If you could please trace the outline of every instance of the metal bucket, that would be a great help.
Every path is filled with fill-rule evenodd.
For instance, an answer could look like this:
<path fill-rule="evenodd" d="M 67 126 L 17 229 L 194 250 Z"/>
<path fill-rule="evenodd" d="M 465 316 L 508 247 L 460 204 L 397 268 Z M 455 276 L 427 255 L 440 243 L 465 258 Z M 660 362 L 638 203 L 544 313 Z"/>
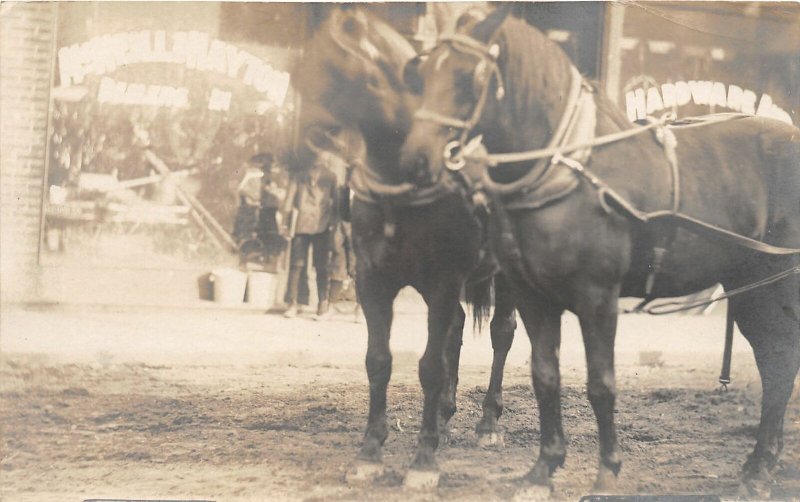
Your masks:
<path fill-rule="evenodd" d="M 242 303 L 244 300 L 245 291 L 247 280 L 247 274 L 233 269 L 217 269 L 212 272 L 210 279 L 213 284 L 213 291 L 214 301 L 218 303 L 231 305 Z"/>
<path fill-rule="evenodd" d="M 277 275 L 272 273 L 251 271 L 248 275 L 247 286 L 247 302 L 251 305 L 266 309 L 272 308 L 275 302 L 277 282 Z"/>

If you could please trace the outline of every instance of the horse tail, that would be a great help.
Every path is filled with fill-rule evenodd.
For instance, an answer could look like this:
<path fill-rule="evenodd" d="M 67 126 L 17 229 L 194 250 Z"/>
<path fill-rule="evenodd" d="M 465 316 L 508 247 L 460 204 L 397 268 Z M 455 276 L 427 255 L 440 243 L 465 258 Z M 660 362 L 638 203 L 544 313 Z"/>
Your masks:
<path fill-rule="evenodd" d="M 489 274 L 487 277 L 472 281 L 467 281 L 464 286 L 464 297 L 472 312 L 473 322 L 473 326 L 477 331 L 481 331 L 489 316 L 493 302 L 494 276 Z"/>

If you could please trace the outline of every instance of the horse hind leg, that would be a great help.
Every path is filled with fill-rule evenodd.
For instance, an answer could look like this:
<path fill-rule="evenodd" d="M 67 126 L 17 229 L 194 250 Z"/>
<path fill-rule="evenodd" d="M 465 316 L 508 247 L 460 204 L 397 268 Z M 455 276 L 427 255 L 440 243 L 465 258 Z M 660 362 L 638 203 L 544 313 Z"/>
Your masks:
<path fill-rule="evenodd" d="M 743 466 L 740 493 L 745 496 L 768 497 L 771 483 L 771 472 L 776 465 L 783 445 L 783 420 L 787 405 L 792 393 L 794 381 L 800 367 L 800 278 L 793 276 L 773 285 L 729 300 L 739 330 L 752 346 L 762 383 L 762 405 L 756 445 Z"/>
<path fill-rule="evenodd" d="M 489 385 L 482 405 L 483 415 L 476 428 L 478 445 L 483 447 L 503 444 L 503 437 L 498 425 L 498 421 L 503 411 L 502 387 L 505 363 L 513 341 L 516 327 L 516 316 L 515 303 L 508 285 L 501 275 L 495 277 L 495 308 L 490 325 L 493 359 Z"/>

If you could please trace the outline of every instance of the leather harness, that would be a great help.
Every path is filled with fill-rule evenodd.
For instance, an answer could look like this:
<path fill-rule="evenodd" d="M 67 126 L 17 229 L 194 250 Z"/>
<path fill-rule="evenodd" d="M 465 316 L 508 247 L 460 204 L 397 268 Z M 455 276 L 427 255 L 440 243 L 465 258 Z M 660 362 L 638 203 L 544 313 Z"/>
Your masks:
<path fill-rule="evenodd" d="M 572 142 L 571 131 L 576 127 L 582 94 L 591 90 L 575 67 L 571 65 L 572 80 L 566 110 L 547 147 L 524 152 L 494 154 L 470 152 L 465 142 L 472 128 L 478 123 L 485 104 L 491 79 L 486 79 L 484 88 L 470 118 L 465 121 L 444 116 L 429 110 L 421 109 L 415 114 L 415 119 L 432 121 L 452 128 L 461 129 L 459 140 L 463 157 L 494 167 L 513 162 L 538 161 L 522 178 L 508 183 L 500 183 L 493 181 L 487 168 L 482 171 L 482 188 L 491 194 L 500 196 L 508 210 L 530 209 L 529 204 L 509 201 L 510 197 L 532 192 L 547 183 L 558 167 L 565 167 L 597 189 L 600 205 L 606 209 L 612 208 L 621 215 L 641 223 L 663 222 L 683 227 L 692 232 L 768 254 L 779 255 L 800 255 L 800 249 L 776 246 L 744 236 L 702 221 L 680 212 L 680 179 L 676 152 L 677 142 L 671 129 L 704 126 L 750 116 L 736 113 L 710 115 L 677 121 L 669 113 L 658 120 L 650 120 L 648 124 L 610 134 Z M 583 165 L 590 155 L 592 147 L 618 142 L 648 131 L 655 131 L 656 137 L 662 145 L 671 169 L 671 209 L 650 212 L 641 211 Z M 458 35 L 442 39 L 450 48 L 478 56 L 491 68 L 492 74 L 502 78 L 497 63 L 499 52 L 494 44 L 489 48 L 478 41 L 464 35 Z M 571 186 L 558 195 L 566 196 L 575 188 Z M 451 162 L 448 167 L 454 170 L 458 162 Z M 503 83 L 497 85 L 502 89 Z"/>
<path fill-rule="evenodd" d="M 666 224 L 667 231 L 661 234 L 653 250 L 653 259 L 646 282 L 644 299 L 632 312 L 647 312 L 644 307 L 654 299 L 652 294 L 656 279 L 679 226 L 699 235 L 771 255 L 799 255 L 800 249 L 776 246 L 744 236 L 702 221 L 680 212 L 680 176 L 676 152 L 677 141 L 672 130 L 677 127 L 697 127 L 748 116 L 743 114 L 719 114 L 676 121 L 668 115 L 644 125 L 603 136 L 574 139 L 572 132 L 577 126 L 582 102 L 594 105 L 594 101 L 585 98 L 587 90 L 591 90 L 574 66 L 570 64 L 572 79 L 566 110 L 547 148 L 524 152 L 488 154 L 484 148 L 477 154 L 467 149 L 466 139 L 480 120 L 492 78 L 485 79 L 484 87 L 469 119 L 464 121 L 422 109 L 416 113 L 415 119 L 432 121 L 461 131 L 459 139 L 446 145 L 444 155 L 445 165 L 452 170 L 462 169 L 465 163 L 462 157 L 480 162 L 489 167 L 482 170 L 482 188 L 502 201 L 498 208 L 501 240 L 508 256 L 528 285 L 538 291 L 528 272 L 506 211 L 536 209 L 567 196 L 575 190 L 578 178 L 585 180 L 596 189 L 601 207 L 609 213 L 613 210 L 631 220 L 643 224 L 661 222 Z M 670 209 L 643 213 L 584 166 L 592 147 L 624 140 L 649 130 L 655 131 L 656 138 L 662 145 L 670 167 Z M 486 45 L 465 35 L 456 35 L 439 41 L 453 49 L 479 57 L 480 63 L 489 66 L 498 86 L 497 100 L 503 99 L 504 91 L 501 73 L 498 66 L 499 45 Z M 518 179 L 509 183 L 497 183 L 490 177 L 489 168 L 503 164 L 524 161 L 537 161 L 529 171 Z M 724 390 L 730 382 L 730 364 L 734 323 L 732 312 L 728 308 L 722 369 L 718 380 Z M 710 300 L 715 301 L 754 289 L 800 273 L 800 266 L 795 266 L 777 274 Z M 561 165 L 574 175 L 568 179 L 558 177 Z"/>

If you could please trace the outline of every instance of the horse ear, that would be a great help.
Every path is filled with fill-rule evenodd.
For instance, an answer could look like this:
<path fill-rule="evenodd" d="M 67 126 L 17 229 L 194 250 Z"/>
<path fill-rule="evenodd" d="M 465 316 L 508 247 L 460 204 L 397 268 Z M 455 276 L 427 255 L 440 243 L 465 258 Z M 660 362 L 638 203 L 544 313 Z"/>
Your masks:
<path fill-rule="evenodd" d="M 461 14 L 456 22 L 455 29 L 456 33 L 467 33 L 473 29 L 476 25 L 487 17 L 487 12 L 482 9 L 471 8 L 465 11 Z"/>
<path fill-rule="evenodd" d="M 417 55 L 406 63 L 403 70 L 403 81 L 411 94 L 420 95 L 423 91 L 423 80 L 419 71 L 419 67 L 423 61 L 423 55 Z"/>
<path fill-rule="evenodd" d="M 510 13 L 513 7 L 510 2 L 508 2 L 499 7 L 484 20 L 477 24 L 473 30 L 471 36 L 477 40 L 487 44 L 494 39 L 496 34 Z"/>

